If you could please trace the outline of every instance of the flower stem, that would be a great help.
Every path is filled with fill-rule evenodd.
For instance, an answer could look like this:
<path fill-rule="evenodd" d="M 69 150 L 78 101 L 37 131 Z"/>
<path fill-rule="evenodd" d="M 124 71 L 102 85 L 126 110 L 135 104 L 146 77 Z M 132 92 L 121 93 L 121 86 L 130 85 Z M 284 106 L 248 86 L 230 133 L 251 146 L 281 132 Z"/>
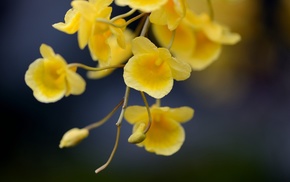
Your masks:
<path fill-rule="evenodd" d="M 109 69 L 121 68 L 125 66 L 122 64 L 118 65 L 114 65 L 102 67 L 93 67 L 89 66 L 79 63 L 72 63 L 67 66 L 71 68 L 73 67 L 77 67 L 82 68 L 89 71 L 100 71 L 104 70 Z"/>
<path fill-rule="evenodd" d="M 124 100 L 122 108 L 120 115 L 116 124 L 117 127 L 121 125 L 123 118 L 125 109 L 126 109 L 129 97 L 130 87 L 126 86 L 126 92 L 125 90 Z"/>
<path fill-rule="evenodd" d="M 98 173 L 103 170 L 109 165 L 113 158 L 116 151 L 117 150 L 120 136 L 120 131 L 121 125 L 120 125 L 118 126 L 117 127 L 117 131 L 115 143 L 112 151 L 109 158 L 106 163 L 101 166 L 95 170 L 95 173 Z"/>
<path fill-rule="evenodd" d="M 92 124 L 89 125 L 83 128 L 90 130 L 98 127 L 105 123 L 108 119 L 112 117 L 112 116 L 117 110 L 124 102 L 124 99 L 122 99 L 109 114 L 101 120 Z"/>
<path fill-rule="evenodd" d="M 147 110 L 149 121 L 148 119 L 148 124 L 145 130 L 144 129 L 144 134 L 146 134 L 150 128 L 152 120 L 152 118 L 149 106 L 146 98 L 144 92 L 140 91 L 142 98 L 144 102 L 145 106 Z"/>
<path fill-rule="evenodd" d="M 207 0 L 208 8 L 209 8 L 209 12 L 211 20 L 214 20 L 214 12 L 212 2 L 211 0 Z"/>

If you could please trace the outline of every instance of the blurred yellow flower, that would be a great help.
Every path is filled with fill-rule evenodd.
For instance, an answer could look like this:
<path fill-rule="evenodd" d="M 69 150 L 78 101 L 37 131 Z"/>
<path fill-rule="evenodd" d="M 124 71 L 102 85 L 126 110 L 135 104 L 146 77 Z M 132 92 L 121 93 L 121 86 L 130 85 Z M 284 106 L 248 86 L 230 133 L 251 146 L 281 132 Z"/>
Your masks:
<path fill-rule="evenodd" d="M 124 32 L 125 37 L 126 41 L 126 45 L 125 49 L 121 48 L 117 43 L 116 38 L 116 36 L 112 36 L 108 39 L 108 43 L 110 47 L 111 53 L 111 58 L 107 65 L 108 66 L 114 66 L 119 65 L 127 61 L 132 54 L 131 47 L 131 42 L 134 36 L 132 32 L 128 29 L 127 28 Z M 112 73 L 115 69 L 111 68 L 112 69 L 109 69 L 98 71 L 88 71 L 87 74 L 88 78 L 93 79 L 99 79 L 104 77 L 107 76 Z M 99 65 L 97 66 L 100 68 L 103 66 Z"/>
<path fill-rule="evenodd" d="M 185 139 L 185 132 L 181 124 L 191 120 L 194 114 L 194 110 L 191 108 L 186 106 L 177 108 L 164 107 L 160 107 L 153 105 L 150 109 L 151 114 L 152 118 L 152 122 L 150 128 L 146 134 L 146 138 L 142 142 L 137 144 L 138 146 L 142 147 L 144 146 L 146 151 L 155 153 L 159 155 L 169 156 L 177 152 L 181 147 Z M 134 125 L 133 128 L 133 134 L 138 130 L 140 125 L 148 125 L 148 115 L 146 107 L 142 106 L 129 106 L 126 110 L 124 116 L 129 123 Z"/>
<path fill-rule="evenodd" d="M 125 6 L 127 5 L 133 9 L 137 9 L 146 12 L 150 12 L 155 10 L 159 8 L 166 3 L 167 3 L 168 0 L 135 0 L 115 0 L 115 3 L 119 6 Z"/>
<path fill-rule="evenodd" d="M 173 79 L 178 81 L 187 79 L 190 75 L 191 70 L 190 66 L 186 63 L 178 60 L 172 57 L 168 49 L 164 48 L 158 48 L 148 39 L 144 37 L 138 37 L 132 40 L 132 51 L 134 56 L 130 58 L 124 68 L 124 75 L 123 73 L 124 80 L 127 86 L 146 93 L 155 98 L 161 98 L 168 94 L 171 90 L 173 86 Z"/>
<path fill-rule="evenodd" d="M 96 61 L 98 60 L 100 65 L 106 66 L 110 60 L 111 56 L 111 52 L 110 47 L 108 40 L 113 35 L 117 37 L 116 40 L 120 47 L 125 48 L 126 45 L 125 40 L 123 33 L 124 28 L 113 27 L 110 23 L 113 23 L 117 25 L 121 25 L 125 24 L 125 19 L 119 19 L 113 22 L 110 22 L 110 16 L 113 8 L 108 6 L 114 1 L 112 0 L 91 0 L 87 1 L 81 0 L 75 0 L 71 2 L 72 8 L 66 12 L 65 19 L 65 23 L 62 22 L 53 24 L 53 27 L 57 29 L 66 33 L 71 34 L 78 32 L 78 40 L 79 46 L 82 50 L 88 45 L 89 49 L 92 59 Z"/>
<path fill-rule="evenodd" d="M 43 57 L 38 59 L 31 63 L 28 69 L 25 74 L 25 82 L 33 91 L 34 96 L 38 101 L 46 103 L 55 102 L 59 100 L 64 96 L 69 96 L 70 94 L 77 95 L 84 93 L 86 83 L 84 79 L 77 73 L 75 68 L 69 68 L 65 60 L 59 55 L 54 53 L 53 49 L 49 46 L 43 43 L 40 47 L 40 52 Z"/>
<path fill-rule="evenodd" d="M 168 0 L 166 4 L 165 4 L 160 8 L 154 11 L 150 14 L 150 21 L 155 24 L 162 25 L 167 25 L 169 30 L 174 30 L 178 25 L 186 13 L 186 5 L 185 0 Z"/>
<path fill-rule="evenodd" d="M 187 9 L 186 17 L 182 21 L 176 29 L 175 38 L 171 50 L 176 57 L 181 60 L 188 62 L 191 66 L 193 70 L 203 70 L 216 60 L 219 56 L 223 45 L 232 45 L 237 43 L 241 39 L 239 34 L 230 32 L 228 28 L 218 23 L 211 20 L 208 14 L 197 15 L 189 9 Z M 153 31 L 156 38 L 160 43 L 162 45 L 167 45 L 171 38 L 172 33 L 167 27 L 163 26 L 153 25 Z M 188 41 L 184 41 L 187 37 Z"/>

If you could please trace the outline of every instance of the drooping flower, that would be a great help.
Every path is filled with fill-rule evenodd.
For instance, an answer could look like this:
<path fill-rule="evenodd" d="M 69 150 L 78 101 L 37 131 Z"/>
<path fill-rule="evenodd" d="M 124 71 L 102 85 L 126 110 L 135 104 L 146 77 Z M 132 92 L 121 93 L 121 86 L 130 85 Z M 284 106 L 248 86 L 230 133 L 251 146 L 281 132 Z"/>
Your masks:
<path fill-rule="evenodd" d="M 219 56 L 221 52 L 222 45 L 231 45 L 235 44 L 241 39 L 239 34 L 230 32 L 229 28 L 211 20 L 208 14 L 203 14 L 197 15 L 192 11 L 188 9 L 185 17 L 176 29 L 176 34 L 171 50 L 178 59 L 187 61 L 191 66 L 193 70 L 203 70 L 216 60 Z M 156 38 L 162 46 L 170 41 L 172 32 L 165 26 L 153 25 L 153 31 Z M 188 37 L 188 41 L 184 41 L 184 37 Z M 186 32 L 182 36 L 180 32 Z M 184 49 L 179 48 L 184 46 Z"/>
<path fill-rule="evenodd" d="M 168 49 L 164 48 L 158 48 L 148 39 L 144 37 L 138 37 L 132 40 L 132 51 L 134 56 L 130 58 L 124 68 L 124 73 L 123 75 L 126 85 L 137 90 L 146 92 L 146 93 L 155 98 L 161 98 L 168 94 L 171 90 L 173 86 L 173 81 L 174 79 L 178 81 L 187 79 L 190 75 L 191 70 L 190 66 L 186 63 L 172 57 Z"/>
<path fill-rule="evenodd" d="M 91 0 L 87 1 L 81 0 L 75 0 L 71 2 L 72 8 L 68 11 L 65 16 L 65 21 L 63 24 L 62 22 L 54 24 L 53 27 L 59 30 L 70 34 L 78 32 L 78 40 L 79 46 L 82 50 L 88 45 L 89 49 L 92 59 L 99 62 L 99 64 L 104 66 L 107 65 L 111 58 L 111 50 L 109 45 L 108 40 L 112 36 L 116 36 L 116 40 L 120 47 L 125 48 L 126 44 L 125 41 L 125 37 L 123 34 L 124 28 L 115 27 L 109 24 L 112 8 L 108 6 L 114 1 L 112 0 Z M 123 19 L 119 19 L 111 23 L 118 25 L 123 25 L 126 21 Z"/>
<path fill-rule="evenodd" d="M 149 152 L 152 152 L 159 155 L 163 155 L 168 156 L 173 154 L 177 152 L 181 147 L 185 139 L 185 132 L 181 124 L 191 120 L 194 114 L 194 110 L 191 108 L 186 106 L 177 108 L 164 107 L 160 107 L 154 104 L 150 109 L 152 120 L 150 128 L 146 134 L 145 139 L 141 142 L 136 145 L 143 147 Z M 141 131 L 138 131 L 140 125 L 148 125 L 148 115 L 146 107 L 142 106 L 129 106 L 126 110 L 124 116 L 129 123 L 134 125 L 133 128 L 133 134 Z"/>
<path fill-rule="evenodd" d="M 69 96 L 70 94 L 77 95 L 84 93 L 86 83 L 82 77 L 77 73 L 75 68 L 69 68 L 66 62 L 63 57 L 58 54 L 55 54 L 52 48 L 45 44 L 40 45 L 40 52 L 43 57 L 38 59 L 31 63 L 28 69 L 25 74 L 25 81 L 28 86 L 32 89 L 35 97 L 38 101 L 46 103 L 55 102 L 59 100 L 64 96 Z"/>
<path fill-rule="evenodd" d="M 115 3 L 119 6 L 128 6 L 132 8 L 133 9 L 137 9 L 144 12 L 151 12 L 159 8 L 166 3 L 167 3 L 168 0 L 115 0 Z"/>
<path fill-rule="evenodd" d="M 169 30 L 173 30 L 178 26 L 180 22 L 184 17 L 186 13 L 186 5 L 185 0 L 168 0 L 167 3 L 162 6 L 158 9 L 153 11 L 152 12 L 150 15 L 150 21 L 155 24 L 160 25 L 167 25 Z"/>
<path fill-rule="evenodd" d="M 131 55 L 132 55 L 131 46 L 131 42 L 133 38 L 133 32 L 128 29 L 126 29 L 124 33 L 126 41 L 126 46 L 124 49 L 120 47 L 116 40 L 116 36 L 112 36 L 108 39 L 108 43 L 110 47 L 111 53 L 111 58 L 107 65 L 105 66 L 116 66 L 121 64 L 128 60 Z M 93 79 L 99 79 L 104 77 L 112 73 L 115 69 L 111 69 L 113 68 L 99 71 L 88 71 L 87 74 L 88 78 Z M 98 64 L 98 68 L 102 68 L 102 66 Z"/>

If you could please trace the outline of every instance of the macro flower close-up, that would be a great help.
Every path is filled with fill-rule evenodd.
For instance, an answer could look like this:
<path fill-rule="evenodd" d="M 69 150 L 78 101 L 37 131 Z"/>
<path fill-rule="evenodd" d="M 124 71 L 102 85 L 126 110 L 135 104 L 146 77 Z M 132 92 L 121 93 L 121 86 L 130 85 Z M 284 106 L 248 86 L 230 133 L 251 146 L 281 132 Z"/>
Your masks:
<path fill-rule="evenodd" d="M 290 181 L 290 116 L 289 112 L 290 102 L 290 1 L 286 0 L 259 1 L 247 0 L 72 0 L 68 1 L 52 0 L 17 1 L 4 1 L 1 13 L 1 67 L 1 108 L 0 113 L 3 119 L 2 146 L 3 158 L 1 162 L 0 181 L 6 182 L 90 182 L 103 181 L 107 182 L 124 181 L 153 182 L 170 181 L 217 182 L 271 182 Z"/>
<path fill-rule="evenodd" d="M 190 66 L 186 63 L 178 60 L 171 56 L 170 52 L 165 48 L 158 48 L 148 39 L 144 37 L 137 37 L 132 42 L 132 51 L 134 55 L 128 62 L 124 68 L 124 80 L 127 86 L 131 87 L 137 90 L 146 92 L 146 93 L 155 98 L 161 98 L 168 94 L 171 90 L 173 86 L 174 79 L 178 81 L 187 79 L 190 75 L 191 70 Z"/>

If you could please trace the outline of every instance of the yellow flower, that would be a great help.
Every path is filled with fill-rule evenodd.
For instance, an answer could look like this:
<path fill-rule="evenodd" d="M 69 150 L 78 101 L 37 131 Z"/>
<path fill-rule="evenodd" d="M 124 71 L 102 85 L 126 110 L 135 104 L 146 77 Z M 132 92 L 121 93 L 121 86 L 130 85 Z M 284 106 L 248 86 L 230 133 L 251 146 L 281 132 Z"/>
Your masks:
<path fill-rule="evenodd" d="M 130 58 L 124 68 L 124 75 L 123 73 L 124 80 L 127 86 L 146 93 L 155 98 L 161 98 L 168 94 L 171 90 L 173 86 L 173 79 L 178 81 L 187 79 L 190 75 L 191 70 L 190 66 L 186 63 L 178 60 L 172 57 L 168 49 L 164 48 L 158 48 L 148 39 L 144 37 L 138 37 L 132 40 L 132 51 L 134 56 Z"/>
<path fill-rule="evenodd" d="M 181 123 L 184 123 L 193 118 L 194 112 L 193 108 L 187 107 L 172 108 L 168 107 L 160 107 L 153 105 L 150 109 L 151 114 L 152 118 L 152 122 L 150 128 L 146 134 L 146 138 L 142 142 L 137 144 L 138 146 L 142 147 L 144 146 L 146 151 L 155 153 L 159 155 L 163 155 L 168 156 L 173 154 L 178 151 L 181 147 L 185 139 L 185 133 Z M 129 106 L 126 110 L 124 116 L 129 123 L 134 125 L 133 130 L 133 134 L 138 130 L 140 125 L 148 125 L 148 115 L 146 107 L 140 106 Z"/>
<path fill-rule="evenodd" d="M 150 21 L 155 24 L 162 25 L 167 25 L 169 30 L 174 30 L 178 25 L 182 19 L 185 15 L 186 11 L 186 7 L 185 0 L 167 0 L 169 1 L 160 8 L 154 11 L 150 14 Z"/>
<path fill-rule="evenodd" d="M 80 143 L 83 139 L 87 138 L 89 134 L 89 130 L 86 129 L 72 128 L 64 134 L 60 142 L 59 147 L 61 148 L 68 147 L 72 147 Z"/>
<path fill-rule="evenodd" d="M 25 74 L 25 81 L 27 85 L 31 88 L 36 99 L 42 102 L 46 103 L 55 102 L 59 100 L 64 96 L 69 96 L 70 94 L 77 95 L 81 94 L 84 92 L 86 84 L 84 80 L 80 75 L 76 73 L 76 69 L 69 68 L 65 60 L 59 55 L 54 53 L 53 49 L 45 44 L 40 45 L 40 52 L 43 57 L 38 59 L 31 63 L 28 69 Z"/>
<path fill-rule="evenodd" d="M 126 41 L 126 48 L 124 49 L 120 47 L 116 40 L 116 36 L 112 36 L 108 39 L 108 43 L 110 47 L 111 53 L 111 58 L 109 62 L 106 66 L 112 66 L 119 65 L 128 60 L 131 55 L 132 55 L 131 46 L 131 42 L 133 38 L 133 32 L 128 29 L 126 29 L 124 33 Z M 114 71 L 116 69 L 105 69 L 107 70 L 95 71 L 88 71 L 87 74 L 88 78 L 93 79 L 99 79 L 104 77 L 108 75 Z M 97 66 L 100 68 L 102 68 L 101 64 Z"/>
<path fill-rule="evenodd" d="M 133 9 L 137 9 L 146 12 L 150 12 L 155 10 L 159 8 L 166 3 L 167 3 L 168 0 L 115 0 L 115 3 L 119 6 L 125 6 L 127 5 Z"/>
<path fill-rule="evenodd" d="M 65 22 L 53 24 L 53 27 L 57 29 L 66 33 L 71 34 L 78 32 L 78 40 L 79 46 L 82 50 L 88 45 L 89 49 L 92 59 L 96 61 L 98 60 L 100 65 L 107 65 L 111 58 L 111 50 L 108 40 L 111 36 L 115 36 L 118 38 L 116 40 L 120 47 L 125 48 L 126 45 L 125 40 L 125 36 L 123 35 L 123 31 L 125 28 L 121 29 L 110 25 L 110 19 L 112 8 L 108 6 L 114 1 L 112 0 L 91 0 L 87 1 L 81 0 L 75 0 L 71 2 L 72 8 L 66 12 L 65 18 Z M 119 19 L 112 23 L 119 25 L 125 24 L 125 19 Z"/>
<path fill-rule="evenodd" d="M 203 70 L 215 61 L 219 56 L 221 52 L 222 45 L 232 45 L 237 43 L 241 39 L 239 34 L 230 32 L 228 28 L 216 22 L 213 22 L 207 14 L 196 15 L 195 13 L 188 9 L 187 10 L 186 17 L 182 19 L 182 21 L 176 29 L 175 38 L 171 50 L 176 57 L 181 60 L 187 61 L 191 66 L 193 70 Z M 157 39 L 161 45 L 166 45 L 170 41 L 172 33 L 167 27 L 163 26 L 153 25 L 153 31 Z M 187 36 L 188 40 L 184 41 Z M 179 32 L 185 32 L 182 34 Z"/>

